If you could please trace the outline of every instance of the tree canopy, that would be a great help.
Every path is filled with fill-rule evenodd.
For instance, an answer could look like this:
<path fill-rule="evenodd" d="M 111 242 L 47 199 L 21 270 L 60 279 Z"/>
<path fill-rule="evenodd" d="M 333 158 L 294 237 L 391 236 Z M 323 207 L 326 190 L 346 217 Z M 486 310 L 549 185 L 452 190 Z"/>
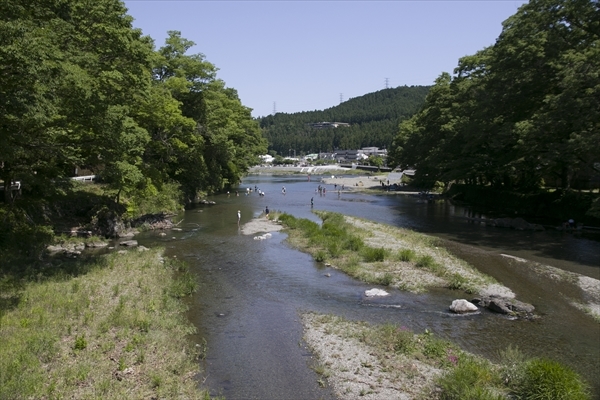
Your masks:
<path fill-rule="evenodd" d="M 242 105 L 236 92 L 216 77 L 217 68 L 206 60 L 202 54 L 185 54 L 195 44 L 181 37 L 180 32 L 171 31 L 163 47 L 155 51 L 152 39 L 132 27 L 132 20 L 121 0 L 1 0 L 0 5 L 0 171 L 0 179 L 4 182 L 6 201 L 12 202 L 9 188 L 12 181 L 21 180 L 26 191 L 33 195 L 41 195 L 72 174 L 76 166 L 90 170 L 117 191 L 117 202 L 121 193 L 149 186 L 159 187 L 165 183 L 176 182 L 190 201 L 200 192 L 218 191 L 227 185 L 237 183 L 248 166 L 258 161 L 257 156 L 266 152 L 266 143 L 261 135 L 258 123 L 251 118 L 250 109 Z"/>
<path fill-rule="evenodd" d="M 593 167 L 600 162 L 600 19 L 599 2 L 587 0 L 532 0 L 503 23 L 503 29 L 495 44 L 472 55 L 461 58 L 452 76 L 444 72 L 436 81 L 422 109 L 414 116 L 400 125 L 390 156 L 392 164 L 417 167 L 417 180 L 431 186 L 435 181 L 450 182 L 456 181 L 531 191 L 544 183 L 563 188 L 585 185 L 598 170 Z"/>

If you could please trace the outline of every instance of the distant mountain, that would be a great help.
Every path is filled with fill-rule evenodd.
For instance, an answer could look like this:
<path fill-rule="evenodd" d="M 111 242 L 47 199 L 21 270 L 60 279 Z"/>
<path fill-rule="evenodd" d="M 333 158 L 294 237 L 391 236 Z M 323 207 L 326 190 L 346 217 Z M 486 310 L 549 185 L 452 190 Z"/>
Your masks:
<path fill-rule="evenodd" d="M 296 153 L 297 155 L 321 152 L 331 152 L 337 149 L 356 149 L 364 147 L 389 148 L 402 120 L 409 118 L 418 111 L 425 101 L 430 86 L 403 86 L 395 88 L 386 89 L 354 98 L 322 111 L 312 111 L 289 114 L 281 113 L 260 118 L 259 123 L 269 143 L 269 148 L 284 156 Z M 333 122 L 350 123 L 349 127 L 326 128 L 310 125 L 321 122 Z"/>

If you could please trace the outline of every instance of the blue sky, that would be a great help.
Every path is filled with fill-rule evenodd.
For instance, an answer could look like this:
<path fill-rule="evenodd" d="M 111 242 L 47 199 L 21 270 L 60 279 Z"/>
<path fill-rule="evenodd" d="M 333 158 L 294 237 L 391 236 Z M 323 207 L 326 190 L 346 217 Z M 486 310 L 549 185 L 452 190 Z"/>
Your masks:
<path fill-rule="evenodd" d="M 229 86 L 236 89 L 243 104 L 251 108 L 253 117 L 270 115 L 273 111 L 289 113 L 327 109 L 349 99 L 380 90 L 389 87 L 408 85 L 431 85 L 442 72 L 452 72 L 460 57 L 472 54 L 494 43 L 501 31 L 503 21 L 517 11 L 524 1 L 505 0 L 373 1 L 285 1 L 124 0 L 135 26 L 154 39 L 157 48 L 162 46 L 169 30 L 181 31 L 183 37 L 197 43 L 187 54 L 201 53 L 219 69 L 217 76 Z"/>

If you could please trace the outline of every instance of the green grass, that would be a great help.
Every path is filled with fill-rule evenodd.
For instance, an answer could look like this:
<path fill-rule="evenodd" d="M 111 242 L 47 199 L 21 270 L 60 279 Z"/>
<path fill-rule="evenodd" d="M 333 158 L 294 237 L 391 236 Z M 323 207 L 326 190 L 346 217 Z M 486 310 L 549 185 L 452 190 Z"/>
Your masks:
<path fill-rule="evenodd" d="M 534 359 L 524 363 L 523 367 L 523 373 L 520 381 L 515 381 L 513 387 L 516 397 L 521 399 L 542 400 L 586 400 L 590 398 L 588 388 L 584 381 L 571 369 L 555 361 L 542 359 Z"/>
<path fill-rule="evenodd" d="M 366 229 L 346 221 L 346 217 L 339 213 L 314 211 L 323 221 L 321 225 L 306 219 L 299 219 L 285 213 L 280 215 L 279 219 L 286 227 L 289 242 L 296 247 L 312 255 L 317 262 L 328 262 L 352 277 L 368 283 L 396 287 L 402 290 L 417 292 L 424 292 L 428 285 L 440 285 L 453 289 L 461 290 L 467 293 L 475 293 L 482 285 L 494 282 L 493 278 L 481 274 L 465 262 L 454 257 L 445 250 L 438 239 L 417 233 L 380 224 L 367 223 Z M 415 272 L 406 274 L 413 267 L 427 270 L 424 276 L 431 274 L 441 278 L 434 283 L 424 283 L 417 280 Z M 365 241 L 372 243 L 378 241 L 387 246 L 374 247 Z M 459 272 L 451 272 L 455 266 Z"/>
<path fill-rule="evenodd" d="M 162 264 L 159 251 L 130 251 L 125 254 L 114 253 L 93 259 L 70 261 L 74 265 L 62 270 L 76 271 L 75 276 L 64 273 L 27 281 L 20 286 L 6 284 L 0 297 L 12 296 L 16 301 L 0 303 L 0 399 L 49 398 L 96 398 L 111 399 L 134 398 L 176 398 L 209 399 L 208 393 L 198 389 L 199 383 L 192 378 L 198 371 L 197 358 L 200 352 L 187 338 L 195 330 L 184 317 L 185 307 L 179 299 L 195 290 L 194 278 L 182 263 L 165 260 Z"/>
<path fill-rule="evenodd" d="M 541 359 L 528 359 L 515 347 L 510 347 L 501 353 L 500 363 L 495 365 L 483 359 L 472 356 L 461 356 L 456 366 L 443 375 L 437 382 L 442 391 L 441 399 L 446 400 L 479 399 L 505 399 L 509 396 L 515 399 L 540 400 L 587 400 L 591 398 L 588 386 L 579 375 L 570 368 L 556 361 Z"/>
<path fill-rule="evenodd" d="M 365 262 L 382 262 L 385 260 L 389 253 L 390 252 L 383 248 L 374 248 L 364 246 L 361 253 Z"/>
<path fill-rule="evenodd" d="M 398 252 L 397 257 L 398 261 L 410 262 L 416 259 L 416 254 L 414 250 L 410 249 L 403 249 Z"/>

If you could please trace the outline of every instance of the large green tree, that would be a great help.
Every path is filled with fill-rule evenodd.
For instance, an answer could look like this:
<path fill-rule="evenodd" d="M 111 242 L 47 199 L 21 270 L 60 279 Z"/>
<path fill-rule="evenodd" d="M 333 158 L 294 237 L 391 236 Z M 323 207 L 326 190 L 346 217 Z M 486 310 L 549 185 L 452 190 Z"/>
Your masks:
<path fill-rule="evenodd" d="M 145 119 L 147 128 L 153 139 L 145 154 L 148 166 L 159 174 L 173 178 L 180 184 L 188 200 L 193 200 L 199 192 L 212 192 L 237 183 L 250 166 L 258 162 L 258 155 L 266 153 L 266 143 L 262 136 L 257 122 L 252 119 L 250 109 L 242 105 L 236 91 L 226 87 L 223 81 L 216 78 L 216 67 L 207 61 L 202 54 L 186 54 L 195 43 L 181 37 L 181 32 L 171 30 L 165 44 L 156 53 L 154 71 L 155 82 L 153 99 L 168 105 L 168 113 Z M 151 106 L 146 108 L 146 116 L 152 116 Z"/>
<path fill-rule="evenodd" d="M 423 108 L 412 120 L 401 125 L 391 153 L 395 164 L 417 166 L 417 178 L 424 183 L 459 181 L 527 190 L 535 189 L 545 180 L 567 189 L 579 177 L 589 178 L 600 153 L 600 82 L 599 78 L 600 52 L 600 10 L 598 2 L 586 0 L 532 0 L 504 22 L 502 32 L 495 44 L 473 55 L 461 59 L 453 77 L 442 75 L 429 95 Z"/>
<path fill-rule="evenodd" d="M 123 3 L 117 0 L 83 0 L 69 1 L 55 0 L 9 1 L 3 0 L 0 4 L 0 92 L 2 96 L 0 115 L 0 174 L 6 185 L 16 178 L 22 179 L 30 190 L 39 192 L 54 187 L 47 180 L 56 181 L 65 176 L 77 165 L 105 171 L 105 179 L 119 190 L 140 180 L 141 152 L 149 138 L 132 117 L 132 111 L 145 95 L 150 83 L 150 58 L 152 50 L 149 40 L 142 37 L 141 31 L 132 28 L 132 18 L 127 15 Z"/>

